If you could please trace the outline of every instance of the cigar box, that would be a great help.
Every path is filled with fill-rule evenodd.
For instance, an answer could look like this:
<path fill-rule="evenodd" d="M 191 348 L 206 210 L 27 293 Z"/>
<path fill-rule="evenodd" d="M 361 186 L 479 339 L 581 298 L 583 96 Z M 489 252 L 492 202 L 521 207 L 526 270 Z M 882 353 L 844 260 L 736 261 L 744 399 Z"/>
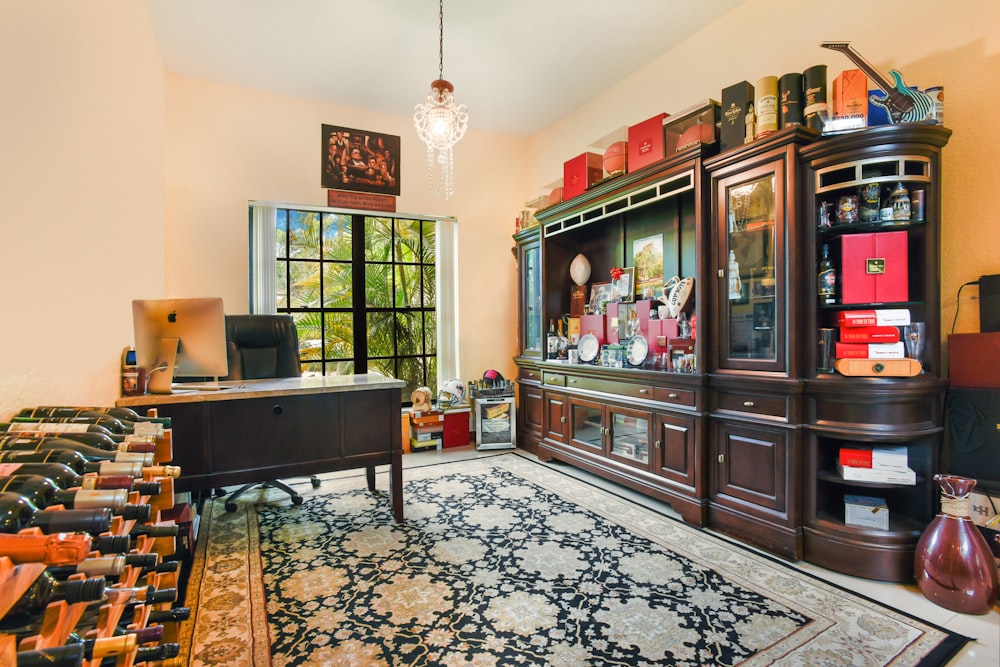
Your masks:
<path fill-rule="evenodd" d="M 584 193 L 589 187 L 604 177 L 603 156 L 596 153 L 586 152 L 582 154 L 564 162 L 564 176 L 562 198 L 565 201 Z"/>
<path fill-rule="evenodd" d="M 664 158 L 664 143 L 663 123 L 668 114 L 660 113 L 642 122 L 628 127 L 627 152 L 628 157 L 627 162 L 628 171 L 631 172 L 660 160 Z"/>
<path fill-rule="evenodd" d="M 902 231 L 844 235 L 841 239 L 841 274 L 842 300 L 843 304 L 904 302 L 908 300 L 908 231 Z"/>

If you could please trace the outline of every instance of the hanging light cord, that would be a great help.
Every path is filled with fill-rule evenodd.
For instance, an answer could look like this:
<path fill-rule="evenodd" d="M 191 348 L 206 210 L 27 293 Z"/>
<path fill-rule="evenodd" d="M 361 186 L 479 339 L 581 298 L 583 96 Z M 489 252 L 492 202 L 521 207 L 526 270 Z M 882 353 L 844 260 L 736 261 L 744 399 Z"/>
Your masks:
<path fill-rule="evenodd" d="M 439 79 L 443 79 L 443 0 L 439 0 Z"/>

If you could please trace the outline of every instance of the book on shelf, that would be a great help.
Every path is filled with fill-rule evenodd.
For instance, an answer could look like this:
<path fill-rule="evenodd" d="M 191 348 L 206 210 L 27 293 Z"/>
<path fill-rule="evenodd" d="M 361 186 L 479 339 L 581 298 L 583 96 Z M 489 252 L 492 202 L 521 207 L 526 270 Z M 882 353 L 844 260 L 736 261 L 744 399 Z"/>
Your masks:
<path fill-rule="evenodd" d="M 900 341 L 900 332 L 898 328 L 894 326 L 859 326 L 857 327 L 841 327 L 839 334 L 839 338 L 840 342 L 849 343 L 892 343 Z"/>
<path fill-rule="evenodd" d="M 905 472 L 909 470 L 908 463 L 908 448 L 904 446 L 881 447 L 840 447 L 838 455 L 839 463 L 844 466 L 863 468 L 869 468 L 900 471 Z"/>
<path fill-rule="evenodd" d="M 901 359 L 906 357 L 904 342 L 886 343 L 853 343 L 837 342 L 835 346 L 835 358 L 840 359 Z"/>
<path fill-rule="evenodd" d="M 844 466 L 838 462 L 837 469 L 842 479 L 846 481 L 868 482 L 912 485 L 916 485 L 916 472 L 909 468 L 905 471 L 848 466 Z"/>
<path fill-rule="evenodd" d="M 841 327 L 897 326 L 910 325 L 910 309 L 874 309 L 872 310 L 852 310 L 839 312 L 837 316 L 837 324 Z"/>

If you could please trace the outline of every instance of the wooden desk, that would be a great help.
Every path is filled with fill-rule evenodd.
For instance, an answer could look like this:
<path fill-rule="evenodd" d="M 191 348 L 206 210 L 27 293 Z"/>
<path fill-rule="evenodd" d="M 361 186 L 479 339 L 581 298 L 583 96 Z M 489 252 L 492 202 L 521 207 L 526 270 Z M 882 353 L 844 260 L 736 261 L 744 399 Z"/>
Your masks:
<path fill-rule="evenodd" d="M 120 398 L 115 404 L 142 411 L 155 407 L 160 415 L 171 417 L 174 446 L 174 465 L 181 466 L 181 475 L 174 487 L 181 491 L 195 491 L 281 478 L 308 476 L 325 472 L 366 467 L 370 490 L 374 488 L 374 465 L 390 465 L 390 493 L 395 521 L 403 521 L 402 454 L 400 419 L 402 381 L 370 374 L 366 375 L 289 378 L 266 380 L 220 382 L 221 391 L 180 391 L 165 395 L 148 395 Z"/>

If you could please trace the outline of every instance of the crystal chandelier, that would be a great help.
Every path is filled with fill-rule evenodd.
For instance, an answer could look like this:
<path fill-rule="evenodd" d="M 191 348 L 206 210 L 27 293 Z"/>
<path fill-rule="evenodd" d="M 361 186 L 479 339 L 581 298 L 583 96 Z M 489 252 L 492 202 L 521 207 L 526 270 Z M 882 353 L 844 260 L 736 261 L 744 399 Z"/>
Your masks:
<path fill-rule="evenodd" d="M 443 0 L 439 0 L 439 78 L 431 83 L 431 89 L 424 102 L 415 106 L 414 122 L 419 137 L 427 146 L 428 173 L 433 194 L 449 198 L 453 193 L 453 157 L 452 148 L 465 134 L 468 123 L 467 107 L 463 104 L 456 106 L 453 95 L 454 87 L 449 81 L 443 79 Z M 434 177 L 435 163 L 439 168 L 438 179 Z"/>

